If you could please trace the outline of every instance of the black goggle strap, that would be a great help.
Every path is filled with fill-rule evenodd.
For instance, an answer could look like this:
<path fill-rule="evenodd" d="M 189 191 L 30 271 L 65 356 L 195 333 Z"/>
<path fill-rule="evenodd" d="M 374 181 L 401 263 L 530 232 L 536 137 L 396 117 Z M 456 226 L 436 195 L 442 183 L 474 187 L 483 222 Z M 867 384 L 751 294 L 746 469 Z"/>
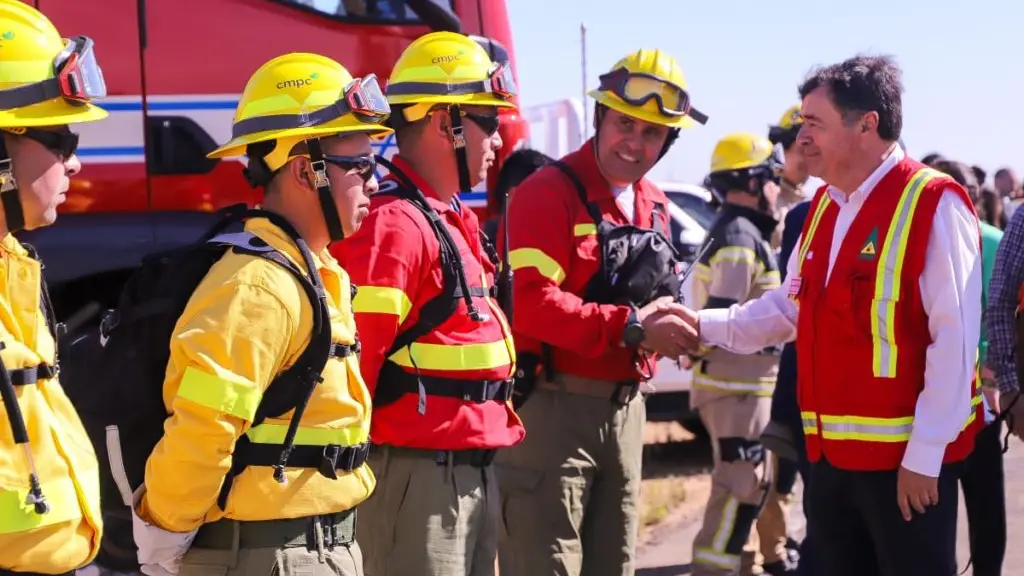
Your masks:
<path fill-rule="evenodd" d="M 466 95 L 492 93 L 503 99 L 508 99 L 506 95 L 495 90 L 491 79 L 481 81 L 472 81 L 459 83 L 443 84 L 427 82 L 405 82 L 389 84 L 386 91 L 389 96 L 420 95 L 425 94 L 443 96 Z"/>
<path fill-rule="evenodd" d="M 5 90 L 0 90 L 0 110 L 10 110 L 25 107 L 61 97 L 62 93 L 59 82 L 55 77 L 46 80 Z"/>
<path fill-rule="evenodd" d="M 306 141 L 308 148 L 315 180 L 314 184 L 318 194 L 322 211 L 331 241 L 336 242 L 344 239 L 344 233 L 338 212 L 338 208 L 332 196 L 330 182 L 327 173 L 327 163 L 322 152 L 319 139 L 315 138 Z"/>
<path fill-rule="evenodd" d="M 6 149 L 4 138 L 0 134 L 0 203 L 2 203 L 8 232 L 16 232 L 23 229 L 25 225 L 25 217 L 17 183 L 13 171 L 13 162 Z"/>

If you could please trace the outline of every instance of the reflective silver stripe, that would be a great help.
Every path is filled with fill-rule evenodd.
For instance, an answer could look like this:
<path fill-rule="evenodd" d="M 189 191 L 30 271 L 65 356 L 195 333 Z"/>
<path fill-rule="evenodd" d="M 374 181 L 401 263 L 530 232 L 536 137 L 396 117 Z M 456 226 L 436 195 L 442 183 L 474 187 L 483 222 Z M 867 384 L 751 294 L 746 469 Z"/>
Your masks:
<path fill-rule="evenodd" d="M 905 442 L 909 439 L 913 426 L 914 416 L 898 418 L 874 418 L 847 416 L 826 416 L 821 416 L 822 438 L 833 440 L 854 440 L 872 442 Z"/>
<path fill-rule="evenodd" d="M 926 168 L 917 172 L 905 187 L 895 210 L 895 217 L 889 227 L 878 261 L 875 282 L 875 293 L 872 302 L 872 312 L 871 323 L 873 346 L 873 375 L 877 378 L 896 378 L 898 350 L 895 340 L 895 311 L 900 295 L 903 266 L 912 222 L 923 189 L 929 181 L 939 175 L 936 171 Z"/>
<path fill-rule="evenodd" d="M 818 434 L 816 415 L 812 412 L 802 412 L 801 416 L 804 434 Z"/>

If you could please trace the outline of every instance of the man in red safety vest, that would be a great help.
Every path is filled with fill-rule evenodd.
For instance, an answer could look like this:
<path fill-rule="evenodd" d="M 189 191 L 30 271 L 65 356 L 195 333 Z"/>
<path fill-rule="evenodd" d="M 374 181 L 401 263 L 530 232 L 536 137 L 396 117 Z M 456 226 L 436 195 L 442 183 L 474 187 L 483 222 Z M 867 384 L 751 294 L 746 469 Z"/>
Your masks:
<path fill-rule="evenodd" d="M 704 310 L 690 318 L 701 341 L 746 354 L 795 337 L 798 354 L 798 398 L 813 478 L 807 530 L 815 539 L 821 573 L 833 576 L 876 574 L 884 576 L 951 575 L 956 573 L 957 466 L 972 451 L 975 434 L 984 422 L 976 368 L 981 309 L 980 235 L 976 214 L 965 189 L 948 177 L 908 157 L 897 143 L 902 125 L 900 69 L 887 57 L 860 56 L 815 71 L 801 86 L 803 123 L 798 139 L 811 174 L 827 182 L 813 198 L 801 238 L 788 264 L 787 283 L 757 299 L 728 309 Z"/>

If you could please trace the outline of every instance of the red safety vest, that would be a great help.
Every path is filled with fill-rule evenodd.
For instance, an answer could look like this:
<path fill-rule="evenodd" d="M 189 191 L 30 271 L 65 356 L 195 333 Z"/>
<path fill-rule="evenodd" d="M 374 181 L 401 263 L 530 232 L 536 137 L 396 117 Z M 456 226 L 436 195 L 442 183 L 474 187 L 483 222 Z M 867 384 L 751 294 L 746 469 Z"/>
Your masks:
<path fill-rule="evenodd" d="M 943 190 L 954 189 L 970 207 L 965 190 L 946 176 L 913 160 L 905 159 L 893 167 L 870 194 L 850 227 L 828 279 L 828 269 L 834 228 L 839 209 L 823 187 L 816 194 L 804 226 L 798 257 L 798 273 L 791 283 L 790 295 L 798 302 L 798 393 L 809 460 L 815 462 L 823 455 L 837 468 L 851 470 L 898 470 L 911 433 L 918 396 L 923 389 L 927 349 L 932 342 L 919 288 L 933 219 Z M 944 462 L 962 461 L 973 449 L 975 435 L 984 422 L 977 370 L 971 384 L 972 408 L 957 439 L 947 446 Z"/>

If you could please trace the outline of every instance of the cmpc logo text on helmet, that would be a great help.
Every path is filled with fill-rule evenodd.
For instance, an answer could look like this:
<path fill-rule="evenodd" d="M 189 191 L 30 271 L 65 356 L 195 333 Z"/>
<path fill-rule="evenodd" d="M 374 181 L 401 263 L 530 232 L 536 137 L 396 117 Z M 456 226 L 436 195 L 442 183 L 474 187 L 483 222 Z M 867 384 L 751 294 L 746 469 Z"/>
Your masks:
<path fill-rule="evenodd" d="M 434 64 L 448 63 L 456 61 L 460 59 L 461 53 L 457 54 L 454 54 L 438 56 L 431 59 L 431 63 Z"/>
<path fill-rule="evenodd" d="M 300 88 L 306 86 L 310 86 L 320 75 L 319 71 L 310 74 L 308 78 L 302 78 L 286 80 L 280 82 L 276 84 L 276 89 L 282 89 L 291 87 L 294 88 Z"/>

